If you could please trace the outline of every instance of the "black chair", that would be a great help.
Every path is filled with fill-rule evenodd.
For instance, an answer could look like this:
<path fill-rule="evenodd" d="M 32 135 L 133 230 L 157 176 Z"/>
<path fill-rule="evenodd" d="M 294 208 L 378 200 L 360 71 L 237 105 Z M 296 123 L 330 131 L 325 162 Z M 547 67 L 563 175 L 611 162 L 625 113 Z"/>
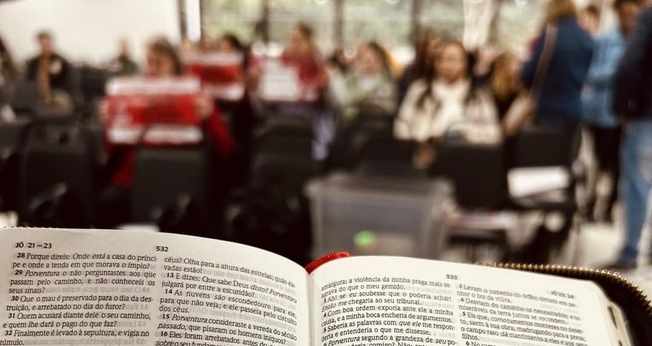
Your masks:
<path fill-rule="evenodd" d="M 202 145 L 194 147 L 151 147 L 143 146 L 138 149 L 132 196 L 132 213 L 133 221 L 139 223 L 156 223 L 162 232 L 187 234 L 212 238 L 216 235 L 210 233 L 208 213 L 209 213 L 210 169 L 210 162 L 207 151 Z"/>
<path fill-rule="evenodd" d="M 435 169 L 436 174 L 449 180 L 454 183 L 456 202 L 463 213 L 470 213 L 479 212 L 474 217 L 491 217 L 494 212 L 503 210 L 505 202 L 505 172 L 503 143 L 482 144 L 470 142 L 462 138 L 446 138 L 439 144 Z M 462 225 L 449 225 L 449 244 L 462 244 L 467 246 L 467 260 L 471 262 L 478 261 L 478 249 L 484 245 L 488 245 L 499 248 L 502 252 L 503 259 L 509 259 L 512 251 L 507 240 L 506 229 L 494 226 L 488 223 L 479 227 L 471 227 L 462 223 Z"/>
<path fill-rule="evenodd" d="M 271 181 L 288 185 L 292 187 L 294 191 L 301 193 L 304 182 L 317 173 L 317 164 L 312 160 L 313 131 L 311 123 L 305 118 L 289 116 L 277 116 L 268 120 L 256 137 L 255 146 L 250 175 L 252 186 L 263 186 Z"/>
<path fill-rule="evenodd" d="M 439 146 L 437 152 L 436 174 L 452 181 L 456 189 L 455 194 L 458 205 L 468 209 L 498 210 L 504 206 L 505 182 L 504 152 L 502 143 L 486 144 L 480 144 L 472 143 L 460 138 L 444 140 Z"/>
<path fill-rule="evenodd" d="M 309 137 L 313 137 L 313 127 L 312 123 L 308 117 L 297 115 L 275 115 L 267 117 L 265 120 L 257 134 L 257 136 L 288 136 Z"/>
<path fill-rule="evenodd" d="M 66 124 L 41 122 L 33 125 L 30 129 L 24 150 L 21 154 L 20 173 L 21 177 L 19 219 L 21 224 L 44 227 L 89 227 L 92 223 L 94 212 L 94 198 L 93 165 L 91 155 L 91 148 L 88 131 L 77 124 Z"/>
<path fill-rule="evenodd" d="M 35 82 L 24 80 L 20 80 L 15 83 L 13 95 L 9 103 L 16 114 L 36 115 L 36 113 L 40 103 L 40 92 L 38 86 Z"/>
<path fill-rule="evenodd" d="M 25 141 L 27 132 L 31 121 L 25 118 L 19 118 L 14 121 L 8 122 L 0 122 L 0 210 L 5 211 L 14 211 L 18 209 L 19 177 L 19 158 L 22 147 Z"/>
<path fill-rule="evenodd" d="M 378 137 L 387 138 L 392 137 L 393 123 L 393 117 L 373 111 L 361 112 L 352 121 L 345 123 L 339 125 L 334 139 L 331 145 L 326 169 L 329 171 L 338 170 L 349 170 L 354 167 L 359 156 L 361 149 L 371 140 Z"/>
<path fill-rule="evenodd" d="M 558 166 L 567 169 L 571 182 L 553 199 L 548 199 L 543 196 L 533 196 L 522 198 L 511 198 L 509 208 L 519 211 L 541 211 L 545 214 L 556 213 L 563 215 L 564 221 L 560 229 L 556 230 L 548 230 L 544 225 L 540 228 L 534 241 L 523 250 L 522 260 L 534 263 L 548 263 L 551 252 L 559 250 L 561 246 L 568 238 L 575 222 L 575 216 L 579 208 L 576 198 L 576 189 L 578 182 L 583 178 L 575 173 L 574 164 L 579 150 L 581 135 L 580 128 L 576 126 L 562 127 L 538 126 L 531 126 L 521 130 L 514 140 L 513 157 L 509 158 L 512 168 L 528 168 Z"/>
<path fill-rule="evenodd" d="M 80 86 L 85 102 L 105 95 L 105 86 L 110 76 L 108 72 L 104 69 L 94 67 L 86 65 L 78 66 L 78 70 L 80 82 Z"/>
<path fill-rule="evenodd" d="M 373 134 L 361 134 L 355 138 L 351 150 L 356 157 L 353 166 L 353 171 L 366 176 L 380 176 L 406 178 L 416 178 L 423 179 L 428 178 L 428 174 L 427 170 L 418 169 L 414 167 L 412 160 L 417 144 L 411 141 L 404 141 L 398 140 L 390 136 L 386 136 Z"/>
<path fill-rule="evenodd" d="M 255 140 L 255 146 L 250 175 L 250 181 L 247 187 L 233 194 L 228 208 L 227 225 L 227 236 L 234 241 L 263 248 L 289 258 L 301 264 L 306 264 L 309 259 L 311 240 L 310 221 L 308 201 L 303 190 L 306 182 L 318 174 L 319 167 L 312 157 L 313 131 L 311 123 L 306 118 L 287 116 L 280 116 L 267 119 Z"/>

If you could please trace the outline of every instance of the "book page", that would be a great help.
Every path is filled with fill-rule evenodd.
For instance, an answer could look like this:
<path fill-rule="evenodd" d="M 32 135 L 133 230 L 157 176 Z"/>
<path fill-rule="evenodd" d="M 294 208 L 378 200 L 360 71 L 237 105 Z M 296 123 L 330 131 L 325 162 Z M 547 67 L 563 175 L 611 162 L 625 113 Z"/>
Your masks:
<path fill-rule="evenodd" d="M 611 346 L 614 339 L 605 316 L 606 307 L 598 287 L 590 282 L 487 267 L 396 257 L 350 257 L 327 263 L 312 273 L 313 306 L 317 307 L 313 313 L 314 346 L 352 346 L 363 345 L 384 346 L 453 345 L 476 346 L 519 345 Z"/>
<path fill-rule="evenodd" d="M 0 231 L 0 345 L 95 345 L 153 345 L 169 346 L 240 345 L 309 345 L 307 274 L 303 268 L 275 254 L 242 245 L 187 236 L 133 231 L 64 231 L 48 229 L 6 229 Z"/>

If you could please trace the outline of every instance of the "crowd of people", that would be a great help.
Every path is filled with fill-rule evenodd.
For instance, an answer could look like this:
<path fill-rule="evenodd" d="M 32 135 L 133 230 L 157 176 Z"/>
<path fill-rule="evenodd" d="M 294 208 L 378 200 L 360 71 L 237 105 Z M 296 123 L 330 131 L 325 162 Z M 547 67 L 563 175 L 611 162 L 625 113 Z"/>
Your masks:
<path fill-rule="evenodd" d="M 580 12 L 573 0 L 550 0 L 539 35 L 532 40 L 529 58 L 522 62 L 514 52 L 502 52 L 489 61 L 476 51 L 469 51 L 461 42 L 444 38 L 432 30 L 422 31 L 415 43 L 415 60 L 401 69 L 381 42 L 367 42 L 356 47 L 354 57 L 342 49 L 335 50 L 329 58 L 324 57 L 314 42 L 312 29 L 307 24 L 298 24 L 289 35 L 287 45 L 279 59 L 284 65 L 296 68 L 305 99 L 300 102 L 278 105 L 280 112 L 303 114 L 313 121 L 316 137 L 313 155 L 316 160 L 323 161 L 328 157 L 328 149 L 339 127 L 351 122 L 362 112 L 372 110 L 381 116 L 393 119 L 395 138 L 419 142 L 412 161 L 416 167 L 425 168 L 435 164 L 437 146 L 444 137 L 454 135 L 479 143 L 506 142 L 526 124 L 559 127 L 585 126 L 592 135 L 600 168 L 623 186 L 619 195 L 616 183 L 612 184 L 608 205 L 599 218 L 610 222 L 614 204 L 619 196 L 624 205 L 628 241 L 614 268 L 631 268 L 635 266 L 640 237 L 646 217 L 651 182 L 652 114 L 652 90 L 649 62 L 652 58 L 652 10 L 641 0 L 615 0 L 613 6 L 618 25 L 599 34 L 599 11 L 592 7 Z M 141 74 L 152 77 L 182 75 L 184 69 L 179 55 L 190 52 L 223 52 L 243 54 L 246 74 L 242 77 L 247 89 L 241 110 L 252 112 L 262 106 L 256 98 L 256 89 L 264 72 L 263 65 L 236 36 L 228 34 L 216 39 L 205 36 L 196 44 L 186 40 L 176 47 L 162 37 L 148 43 L 146 64 L 140 68 L 131 56 L 128 41 L 120 42 L 120 54 L 108 66 L 113 75 Z M 55 50 L 51 33 L 45 32 L 38 35 L 41 53 L 26 63 L 25 78 L 38 83 L 42 104 L 58 107 L 71 107 L 76 92 L 70 63 Z M 196 106 L 214 140 L 213 149 L 217 156 L 225 158 L 234 153 L 233 138 L 220 116 L 221 103 L 201 98 Z M 111 156 L 121 155 L 110 186 L 105 190 L 104 199 L 111 210 L 119 210 L 127 195 L 133 170 L 134 152 L 118 153 L 108 150 Z M 7 48 L 0 42 L 0 85 L 6 88 L 20 76 Z M 107 224 L 121 218 L 114 213 L 108 216 Z M 594 217 L 594 203 L 590 203 L 587 217 Z M 478 68 L 489 63 L 490 69 Z"/>

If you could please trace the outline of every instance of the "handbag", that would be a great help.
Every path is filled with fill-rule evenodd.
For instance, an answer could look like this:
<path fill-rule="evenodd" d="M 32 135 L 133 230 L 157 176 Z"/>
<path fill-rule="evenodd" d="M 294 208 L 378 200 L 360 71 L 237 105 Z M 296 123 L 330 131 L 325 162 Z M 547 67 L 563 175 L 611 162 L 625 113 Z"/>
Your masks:
<path fill-rule="evenodd" d="M 524 125 L 533 120 L 537 105 L 554 52 L 558 34 L 558 27 L 554 25 L 547 25 L 544 36 L 544 48 L 536 69 L 534 80 L 530 90 L 520 95 L 512 104 L 507 112 L 503 121 L 503 131 L 506 136 L 514 136 Z"/>

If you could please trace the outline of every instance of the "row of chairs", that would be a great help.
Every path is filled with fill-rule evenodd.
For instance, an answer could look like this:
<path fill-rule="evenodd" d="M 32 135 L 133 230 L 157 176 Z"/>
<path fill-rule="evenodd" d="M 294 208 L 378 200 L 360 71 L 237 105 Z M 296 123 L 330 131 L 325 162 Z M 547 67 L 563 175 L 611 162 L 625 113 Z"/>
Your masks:
<path fill-rule="evenodd" d="M 451 240 L 455 243 L 469 243 L 473 245 L 496 244 L 504 249 L 507 257 L 520 256 L 523 261 L 546 263 L 552 251 L 559 249 L 568 237 L 574 224 L 579 207 L 576 196 L 577 185 L 583 181 L 583 173 L 576 161 L 580 138 L 579 127 L 551 127 L 533 126 L 525 128 L 515 137 L 496 144 L 475 144 L 458 137 L 444 139 L 438 146 L 436 164 L 430 169 L 423 170 L 414 168 L 412 161 L 417 144 L 412 142 L 395 140 L 392 136 L 392 118 L 363 114 L 357 121 L 338 132 L 326 170 L 343 169 L 362 175 L 378 175 L 417 179 L 426 179 L 432 177 L 444 177 L 454 183 L 456 201 L 463 210 L 492 212 L 509 211 L 520 213 L 538 211 L 546 215 L 558 214 L 564 218 L 558 229 L 541 228 L 536 240 L 519 254 L 515 254 L 509 246 L 504 230 L 480 229 L 453 230 Z M 511 169 L 558 167 L 569 173 L 569 183 L 552 199 L 537 196 L 515 197 L 510 195 L 507 180 L 508 173 Z"/>
<path fill-rule="evenodd" d="M 16 121 L 0 123 L 0 149 L 3 154 L 0 166 L 0 186 L 1 210 L 17 210 L 20 223 L 24 225 L 50 227 L 92 227 L 101 211 L 97 210 L 97 197 L 105 182 L 101 127 L 80 123 L 73 120 L 59 121 L 20 118 Z M 131 204 L 132 221 L 138 223 L 156 222 L 168 229 L 191 219 L 198 228 L 193 233 L 207 235 L 209 216 L 207 204 L 211 162 L 205 146 L 169 148 L 141 146 L 138 150 Z"/>

